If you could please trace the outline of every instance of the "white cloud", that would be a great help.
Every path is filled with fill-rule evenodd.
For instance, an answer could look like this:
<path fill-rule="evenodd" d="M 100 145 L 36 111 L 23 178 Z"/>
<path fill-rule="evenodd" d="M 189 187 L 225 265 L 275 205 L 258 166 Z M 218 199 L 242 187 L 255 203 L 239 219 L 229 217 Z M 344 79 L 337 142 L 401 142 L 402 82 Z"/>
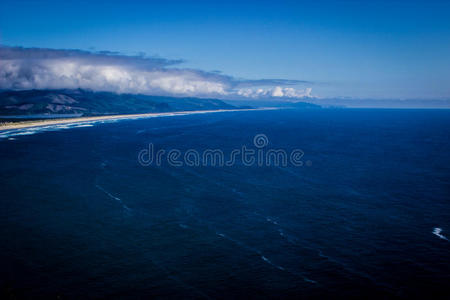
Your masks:
<path fill-rule="evenodd" d="M 248 88 L 243 89 L 239 89 L 237 92 L 238 95 L 249 98 L 297 98 L 314 97 L 311 95 L 312 89 L 310 88 L 300 89 L 296 89 L 289 87 L 274 86 L 276 87 L 265 89 L 260 88 L 256 89 Z"/>
<path fill-rule="evenodd" d="M 96 91 L 108 91 L 122 93 L 136 93 L 154 95 L 165 95 L 230 98 L 237 97 L 255 98 L 262 97 L 277 97 L 298 98 L 310 95 L 311 89 L 297 90 L 290 87 L 281 87 L 280 84 L 293 85 L 306 82 L 294 80 L 272 79 L 248 80 L 238 79 L 213 72 L 206 72 L 194 69 L 172 68 L 182 60 L 172 60 L 140 56 L 127 56 L 109 52 L 94 53 L 80 50 L 62 50 L 35 48 L 0 47 L 0 89 L 44 89 L 77 88 L 90 89 Z M 267 89 L 253 88 L 255 86 L 273 86 Z"/>
<path fill-rule="evenodd" d="M 274 97 L 283 97 L 284 95 L 284 93 L 281 87 L 279 86 L 276 87 L 272 90 L 271 95 Z"/>
<path fill-rule="evenodd" d="M 141 70 L 133 66 L 111 65 L 94 65 L 84 61 L 74 61 L 63 59 L 51 59 L 31 62 L 24 62 L 20 60 L 0 60 L 0 87 L 4 89 L 32 89 L 83 88 L 87 89 L 127 93 L 159 94 L 163 93 L 179 95 L 226 95 L 226 83 L 213 81 L 187 70 L 181 71 L 168 69 L 152 70 Z"/>

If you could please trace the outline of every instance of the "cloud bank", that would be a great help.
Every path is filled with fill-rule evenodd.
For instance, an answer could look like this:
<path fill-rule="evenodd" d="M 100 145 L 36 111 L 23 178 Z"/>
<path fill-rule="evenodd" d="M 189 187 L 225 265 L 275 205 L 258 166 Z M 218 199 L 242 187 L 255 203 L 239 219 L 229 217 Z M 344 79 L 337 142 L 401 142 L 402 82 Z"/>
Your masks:
<path fill-rule="evenodd" d="M 140 55 L 134 56 L 128 56 L 113 52 L 93 52 L 78 50 L 62 50 L 38 48 L 6 47 L 0 46 L 0 89 L 12 89 L 16 90 L 33 89 L 57 89 L 66 88 L 70 89 L 79 88 L 100 91 L 154 95 L 188 96 L 203 97 L 217 97 L 226 99 L 241 98 L 301 98 L 311 96 L 311 88 L 300 90 L 286 86 L 307 85 L 312 83 L 305 81 L 277 79 L 267 79 L 251 80 L 239 79 L 218 73 L 177 67 L 184 60 L 171 60 L 163 58 Z"/>
<path fill-rule="evenodd" d="M 292 88 L 288 87 L 275 86 L 275 87 L 267 89 L 261 88 L 255 89 L 251 88 L 245 89 L 239 89 L 236 94 L 249 98 L 265 98 L 269 97 L 276 98 L 276 97 L 283 98 L 298 98 L 311 97 L 312 88 L 306 88 L 302 90 Z"/>

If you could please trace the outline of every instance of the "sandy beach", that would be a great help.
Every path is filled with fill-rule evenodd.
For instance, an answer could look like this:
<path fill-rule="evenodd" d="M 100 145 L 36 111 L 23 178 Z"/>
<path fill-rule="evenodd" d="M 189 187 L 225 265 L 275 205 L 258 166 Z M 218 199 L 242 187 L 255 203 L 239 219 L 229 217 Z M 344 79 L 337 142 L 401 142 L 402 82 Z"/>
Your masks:
<path fill-rule="evenodd" d="M 98 116 L 84 117 L 80 117 L 57 119 L 31 120 L 27 121 L 13 122 L 8 122 L 0 123 L 0 131 L 9 130 L 56 125 L 77 123 L 77 124 L 106 121 L 107 120 L 135 119 L 157 117 L 184 115 L 198 114 L 209 113 L 228 112 L 247 111 L 258 110 L 262 110 L 273 109 L 271 108 L 257 108 L 255 109 L 241 109 L 219 110 L 209 110 L 187 111 L 166 112 L 162 113 L 154 113 L 134 114 L 112 115 Z"/>

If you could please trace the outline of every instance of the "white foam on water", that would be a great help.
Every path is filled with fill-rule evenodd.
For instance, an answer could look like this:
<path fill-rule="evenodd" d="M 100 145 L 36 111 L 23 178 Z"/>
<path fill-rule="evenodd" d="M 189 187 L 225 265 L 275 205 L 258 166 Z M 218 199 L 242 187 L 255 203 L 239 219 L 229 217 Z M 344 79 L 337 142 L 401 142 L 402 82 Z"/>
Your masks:
<path fill-rule="evenodd" d="M 448 241 L 448 238 L 444 236 L 441 232 L 444 231 L 440 228 L 434 228 L 432 232 L 432 233 L 440 238 Z"/>
<path fill-rule="evenodd" d="M 317 284 L 317 282 L 306 277 L 303 277 L 304 281 L 309 282 L 307 283 Z"/>
<path fill-rule="evenodd" d="M 127 212 L 129 212 L 132 210 L 126 205 L 125 205 L 121 199 L 113 195 L 100 186 L 98 185 L 96 185 L 96 187 L 107 195 L 111 198 L 119 202 L 122 206 Z"/>
<path fill-rule="evenodd" d="M 311 279 L 310 279 L 300 272 L 294 272 L 283 267 L 279 265 L 273 263 L 270 259 L 263 255 L 262 251 L 259 250 L 245 244 L 226 235 L 222 233 L 216 231 L 216 235 L 217 235 L 232 242 L 241 247 L 260 256 L 260 257 L 263 261 L 280 270 L 301 278 L 306 282 L 313 284 L 317 284 L 319 283 L 315 281 Z M 253 212 L 257 215 L 261 216 L 258 212 Z"/>
<path fill-rule="evenodd" d="M 92 127 L 95 125 L 88 123 L 86 124 L 79 124 L 73 127 L 76 128 L 91 127 Z"/>
<path fill-rule="evenodd" d="M 263 255 L 261 255 L 261 259 L 272 266 L 282 271 L 285 271 L 289 273 L 293 274 L 297 276 L 299 276 L 306 282 L 314 284 L 317 284 L 317 282 L 308 278 L 301 274 L 295 273 L 297 272 L 292 272 L 288 271 L 283 267 L 273 263 L 272 261 Z"/>
<path fill-rule="evenodd" d="M 245 244 L 241 242 L 231 238 L 222 233 L 216 232 L 217 235 L 230 241 L 245 249 L 249 251 L 254 252 L 260 256 L 263 261 L 264 261 L 270 265 L 282 271 L 286 271 L 287 270 L 283 267 L 273 263 L 272 261 L 263 255 L 262 255 L 261 251 L 258 250 L 246 245 Z"/>
<path fill-rule="evenodd" d="M 14 134 L 14 132 L 12 135 L 20 136 L 23 135 L 31 135 L 36 133 L 37 132 L 39 131 L 37 130 L 28 130 L 24 131 L 21 131 Z"/>
<path fill-rule="evenodd" d="M 275 267 L 280 270 L 284 271 L 286 270 L 282 267 L 273 263 L 267 258 L 265 256 L 261 256 L 262 260 Z"/>
<path fill-rule="evenodd" d="M 278 222 L 268 217 L 266 218 L 267 222 L 269 222 L 275 225 L 278 225 Z"/>
<path fill-rule="evenodd" d="M 0 135 L 0 139 L 5 138 L 12 139 L 10 138 L 29 135 L 33 135 L 37 133 L 53 131 L 57 131 L 65 129 L 79 128 L 86 127 L 90 127 L 94 126 L 93 122 L 84 122 L 80 123 L 58 124 L 53 125 L 39 126 L 34 127 L 24 128 L 2 131 Z"/>

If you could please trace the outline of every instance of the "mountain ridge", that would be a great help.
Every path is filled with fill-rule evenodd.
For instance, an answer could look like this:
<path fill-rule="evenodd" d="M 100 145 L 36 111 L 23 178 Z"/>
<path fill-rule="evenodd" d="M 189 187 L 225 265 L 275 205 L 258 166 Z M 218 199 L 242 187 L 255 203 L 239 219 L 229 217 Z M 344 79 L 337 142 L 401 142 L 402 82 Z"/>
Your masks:
<path fill-rule="evenodd" d="M 17 91 L 13 90 L 4 90 L 0 91 L 0 115 L 7 116 L 48 115 L 75 115 L 89 116 L 123 114 L 160 112 L 202 110 L 229 109 L 233 109 L 240 108 L 218 99 L 185 97 L 180 98 L 164 96 L 154 96 L 138 94 L 119 94 L 111 92 L 98 92 L 80 89 L 66 89 L 36 90 L 34 89 Z"/>

